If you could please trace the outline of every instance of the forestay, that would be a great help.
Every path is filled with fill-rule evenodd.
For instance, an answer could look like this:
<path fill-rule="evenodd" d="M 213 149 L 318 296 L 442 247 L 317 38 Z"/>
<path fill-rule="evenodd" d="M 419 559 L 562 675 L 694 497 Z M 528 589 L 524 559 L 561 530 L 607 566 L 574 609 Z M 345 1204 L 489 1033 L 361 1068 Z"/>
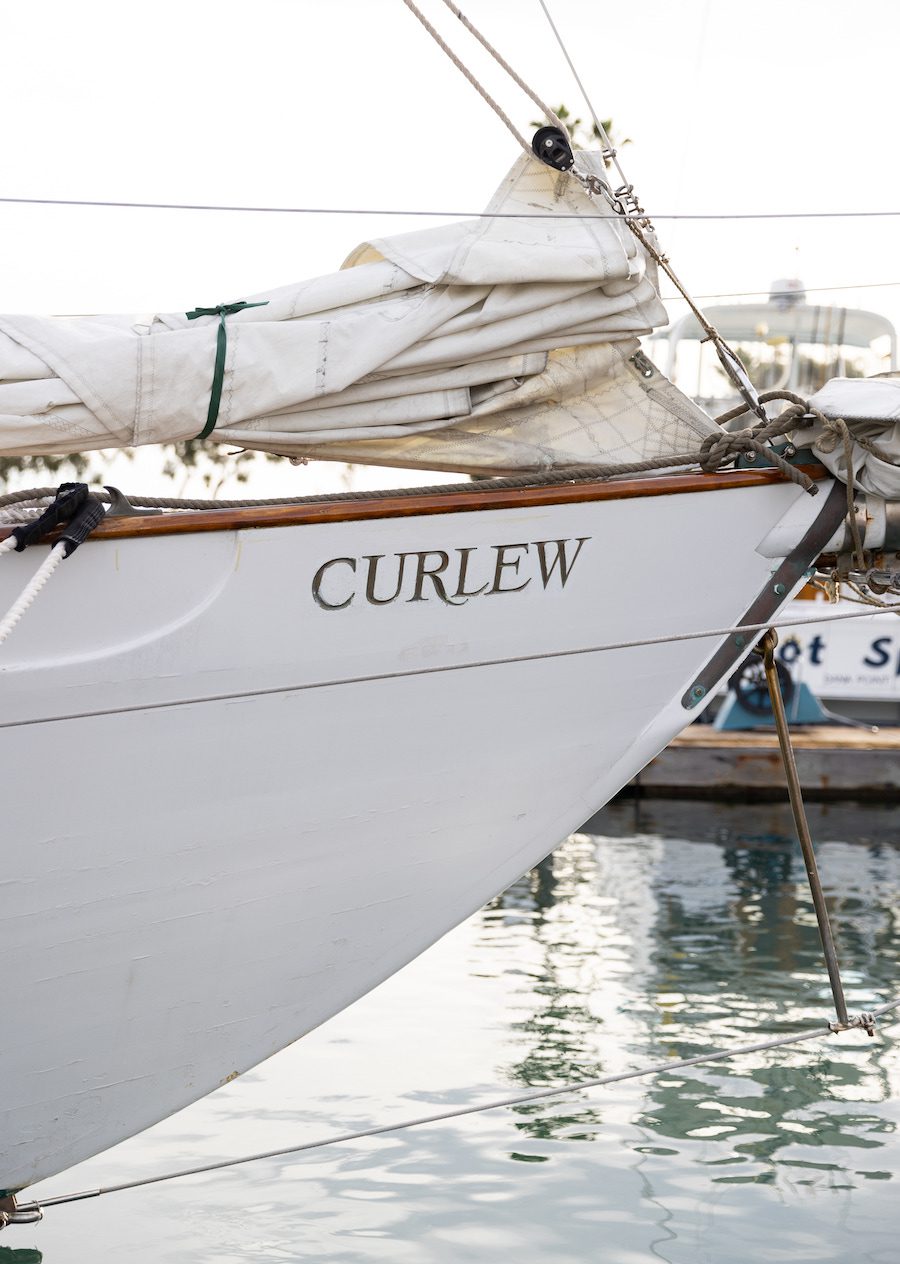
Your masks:
<path fill-rule="evenodd" d="M 500 473 L 596 463 L 625 463 L 692 451 L 717 427 L 642 357 L 634 362 L 639 337 L 667 320 L 656 290 L 655 268 L 621 218 L 586 195 L 576 180 L 522 156 L 497 191 L 486 217 L 363 244 L 340 272 L 252 297 L 253 306 L 225 316 L 81 317 L 0 317 L 0 454 L 35 454 L 164 443 L 196 437 L 207 423 L 221 323 L 227 335 L 214 441 L 288 455 L 459 471 Z M 579 155 L 582 165 L 601 172 L 599 155 Z"/>

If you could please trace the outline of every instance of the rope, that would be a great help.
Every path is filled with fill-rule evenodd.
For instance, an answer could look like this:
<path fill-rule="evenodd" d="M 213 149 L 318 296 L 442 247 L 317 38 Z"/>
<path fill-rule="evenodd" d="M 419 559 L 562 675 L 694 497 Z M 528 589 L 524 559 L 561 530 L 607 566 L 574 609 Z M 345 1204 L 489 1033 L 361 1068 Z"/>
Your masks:
<path fill-rule="evenodd" d="M 159 1175 L 40 1200 L 40 1207 L 46 1207 L 75 1202 L 190 1176 L 205 1174 L 253 1162 L 318 1150 L 335 1145 L 443 1122 L 496 1109 L 506 1108 L 644 1077 L 666 1074 L 682 1069 L 823 1038 L 848 1029 L 863 1029 L 872 1034 L 874 1018 L 900 1007 L 900 997 L 876 1009 L 854 1018 L 845 1026 L 830 1023 L 825 1027 L 684 1059 L 670 1060 L 641 1069 L 528 1092 L 421 1116 L 391 1124 L 379 1125 L 295 1145 L 197 1166 Z"/>
<path fill-rule="evenodd" d="M 886 612 L 900 613 L 900 602 L 888 602 L 870 592 L 866 592 L 857 582 L 847 580 L 844 585 L 857 595 L 851 598 L 845 590 L 842 595 L 842 600 L 862 605 Z"/>
<path fill-rule="evenodd" d="M 535 92 L 515 71 L 505 60 L 498 51 L 462 12 L 452 0 L 442 0 L 445 5 L 463 24 L 497 63 L 529 97 L 546 118 L 564 134 L 571 141 L 567 127 L 563 121 Z M 526 153 L 532 154 L 531 146 L 526 141 Z"/>
<path fill-rule="evenodd" d="M 842 443 L 847 470 L 845 483 L 847 490 L 847 522 L 851 537 L 854 560 L 859 570 L 865 570 L 864 545 L 856 514 L 856 479 L 853 461 L 853 443 L 893 467 L 900 466 L 895 456 L 870 440 L 852 433 L 846 421 L 841 418 L 830 418 L 792 391 L 770 391 L 760 395 L 761 404 L 781 400 L 788 402 L 790 406 L 775 419 L 767 430 L 768 437 L 787 434 L 811 420 L 817 421 L 825 433 L 814 445 L 814 449 L 824 452 L 831 451 L 838 441 Z M 743 404 L 717 417 L 718 424 L 722 425 L 744 414 L 747 410 Z M 884 604 L 873 600 L 872 605 Z"/>
<path fill-rule="evenodd" d="M 57 487 L 43 487 L 45 488 L 27 489 L 9 493 L 0 497 L 0 507 L 51 498 L 56 495 Z"/>
<path fill-rule="evenodd" d="M 812 494 L 817 491 L 815 484 L 805 473 L 767 445 L 763 429 L 757 430 L 747 430 L 735 432 L 724 432 L 720 435 L 710 435 L 704 441 L 699 465 L 704 472 L 711 473 L 720 469 L 723 464 L 739 455 L 752 453 L 764 456 L 776 466 L 793 482 Z"/>
<path fill-rule="evenodd" d="M 634 188 L 629 183 L 618 158 L 618 152 L 597 113 L 576 68 L 565 43 L 555 23 L 545 0 L 539 0 L 542 9 L 591 115 L 595 128 L 603 146 L 602 155 L 605 161 L 613 164 L 621 182 L 620 196 Z M 635 205 L 635 211 L 641 210 Z"/>
<path fill-rule="evenodd" d="M 208 204 L 89 199 L 21 197 L 0 197 L 0 204 L 56 206 L 77 206 L 112 209 L 137 209 L 270 214 L 348 215 L 352 216 L 375 215 L 409 217 L 475 218 L 561 218 L 598 219 L 607 217 L 571 213 L 503 212 L 378 208 L 316 207 Z M 793 219 L 873 218 L 900 217 L 900 210 L 867 211 L 714 213 L 654 213 L 653 219 L 671 221 L 743 221 Z M 805 287 L 809 289 L 833 289 L 878 288 L 899 283 L 875 283 L 865 286 Z M 708 295 L 702 297 L 732 297 L 732 295 Z M 635 218 L 644 218 L 643 213 Z"/>
<path fill-rule="evenodd" d="M 500 106 L 462 62 L 443 39 L 438 32 L 412 0 L 403 0 L 407 7 L 420 22 L 437 44 L 505 125 L 525 152 L 531 154 L 530 144 L 518 130 Z M 462 19 L 462 14 L 456 13 Z"/>
<path fill-rule="evenodd" d="M 856 517 L 855 476 L 853 465 L 853 437 L 845 420 L 830 418 L 794 392 L 785 390 L 767 392 L 760 395 L 760 403 L 765 403 L 780 400 L 788 402 L 790 406 L 781 413 L 771 425 L 780 427 L 777 434 L 786 434 L 799 427 L 799 423 L 814 418 L 822 427 L 826 434 L 814 446 L 821 451 L 830 451 L 838 441 L 842 442 L 847 469 L 846 485 L 847 493 L 847 521 L 853 547 L 855 561 L 860 571 L 865 569 L 864 545 Z M 732 410 L 719 419 L 721 424 L 739 414 L 740 410 Z"/>
<path fill-rule="evenodd" d="M 792 619 L 734 626 L 602 644 L 570 650 L 552 651 L 548 653 L 525 656 L 495 661 L 514 662 L 577 656 L 583 654 L 623 650 L 702 639 L 710 639 L 738 634 L 764 631 L 768 629 L 793 628 L 861 618 L 872 618 L 871 611 L 856 611 L 817 616 L 803 619 Z M 900 610 L 900 602 L 895 609 Z"/>
<path fill-rule="evenodd" d="M 780 400 L 793 405 L 763 425 L 750 429 L 709 435 L 696 452 L 659 457 L 620 465 L 602 464 L 574 467 L 469 482 L 278 498 L 222 500 L 206 498 L 179 498 L 128 496 L 129 503 L 136 507 L 181 510 L 202 510 L 349 502 L 465 492 L 485 494 L 490 491 L 590 481 L 697 465 L 706 473 L 714 473 L 736 457 L 751 452 L 765 456 L 786 476 L 809 492 L 815 487 L 812 480 L 767 445 L 771 440 L 790 433 L 804 416 L 817 418 L 826 430 L 843 438 L 848 459 L 848 515 L 858 561 L 862 546 L 854 511 L 853 469 L 847 447 L 851 437 L 845 421 L 829 419 L 792 391 L 763 392 L 759 398 L 762 405 Z M 0 510 L 14 506 L 33 507 L 56 496 L 56 487 L 39 487 L 0 495 Z M 714 418 L 721 427 L 750 411 L 744 402 Z M 898 464 L 891 455 L 870 441 L 854 437 L 863 447 L 892 464 Z M 108 491 L 97 491 L 94 496 L 105 503 L 112 501 Z"/>
<path fill-rule="evenodd" d="M 40 505 L 17 507 L 11 507 L 0 511 L 0 526 L 17 526 L 29 523 L 39 517 L 43 509 L 47 507 L 47 501 Z"/>
<path fill-rule="evenodd" d="M 701 448 L 691 453 L 670 455 L 619 465 L 601 464 L 549 470 L 544 473 L 491 478 L 469 482 L 315 495 L 287 498 L 227 500 L 128 496 L 129 502 L 133 507 L 204 511 L 220 509 L 310 505 L 466 493 L 485 495 L 493 491 L 603 481 L 621 476 L 697 466 L 707 473 L 715 473 L 737 456 L 750 451 L 761 453 L 774 463 L 786 477 L 812 494 L 816 493 L 816 483 L 764 443 L 755 432 L 742 431 L 729 434 L 708 436 Z M 10 505 L 37 502 L 55 495 L 55 488 L 40 488 L 0 496 L 0 511 Z M 96 492 L 97 498 L 106 504 L 111 500 L 106 492 Z"/>
<path fill-rule="evenodd" d="M 868 439 L 857 433 L 854 433 L 854 442 L 860 447 L 885 463 L 894 467 L 900 467 L 900 463 L 894 454 L 883 448 L 872 440 Z"/>
<path fill-rule="evenodd" d="M 24 614 L 28 609 L 59 564 L 66 556 L 66 543 L 61 541 L 55 545 L 0 624 L 0 645 L 4 642 Z M 3 543 L 8 545 L 9 541 Z"/>
<path fill-rule="evenodd" d="M 219 500 L 213 499 L 128 496 L 129 503 L 134 507 L 182 510 L 206 510 L 352 502 L 467 492 L 481 495 L 491 491 L 593 481 L 600 477 L 612 477 L 620 473 L 632 471 L 642 472 L 654 468 L 662 468 L 659 457 L 652 461 L 635 463 L 631 466 L 586 466 L 479 480 L 472 482 L 415 486 L 393 489 L 383 489 L 264 499 Z M 0 496 L 0 510 L 10 505 L 30 504 L 54 498 L 57 488 L 45 487 L 20 491 Z M 666 458 L 665 464 L 673 468 L 687 464 L 698 464 L 701 453 L 692 456 Z M 102 501 L 109 503 L 111 499 L 108 493 L 99 491 L 94 494 Z"/>
<path fill-rule="evenodd" d="M 238 693 L 212 693 L 192 698 L 189 703 L 173 701 L 140 704 L 140 710 L 164 710 L 190 705 L 197 705 L 272 694 L 298 693 L 325 688 L 337 688 L 356 685 L 361 682 L 385 681 L 448 673 L 480 670 L 488 667 L 507 666 L 533 662 L 543 662 L 592 654 L 704 639 L 722 638 L 744 633 L 763 632 L 770 628 L 795 628 L 860 618 L 873 619 L 870 609 L 831 615 L 819 615 L 806 619 L 791 618 L 784 620 L 734 626 L 620 642 L 598 644 L 569 649 L 415 668 L 411 668 L 365 676 L 325 680 L 304 684 L 289 684 L 248 690 Z M 5 721 L 0 716 L 0 728 L 37 724 L 64 722 L 83 717 L 87 712 L 69 712 L 55 715 L 52 719 Z M 92 715 L 124 714 L 137 708 L 127 705 L 118 707 L 109 707 Z"/>
<path fill-rule="evenodd" d="M 707 436 L 697 452 L 659 457 L 620 465 L 595 465 L 458 484 L 449 484 L 289 498 L 227 500 L 133 497 L 129 500 L 135 507 L 199 510 L 344 502 L 459 493 L 485 494 L 497 490 L 590 481 L 696 465 L 706 473 L 716 472 L 742 454 L 762 455 L 792 481 L 814 495 L 818 489 L 812 479 L 769 446 L 772 440 L 792 432 L 804 418 L 816 418 L 828 434 L 843 441 L 847 465 L 847 520 L 858 570 L 865 570 L 864 545 L 856 518 L 855 483 L 852 459 L 852 436 L 845 420 L 828 418 L 792 391 L 768 391 L 759 396 L 760 407 L 779 400 L 790 405 L 774 418 L 740 431 L 722 431 Z M 0 495 L 0 510 L 15 506 L 33 505 L 56 494 L 55 488 L 36 488 Z M 744 415 L 751 410 L 745 402 L 715 418 L 721 426 Z M 860 592 L 858 596 L 881 609 L 894 609 L 890 604 L 867 598 Z M 111 498 L 108 492 L 96 493 L 99 500 L 109 502 Z M 868 447 L 880 454 L 876 444 Z"/>
<path fill-rule="evenodd" d="M 855 487 L 855 474 L 853 464 L 853 439 L 846 421 L 842 419 L 829 419 L 817 409 L 809 408 L 809 413 L 816 418 L 825 429 L 828 435 L 833 436 L 842 442 L 846 466 L 847 512 L 847 521 L 852 540 L 854 559 L 859 570 L 864 570 L 866 565 L 863 542 L 856 516 Z"/>
<path fill-rule="evenodd" d="M 782 425 L 783 415 L 749 431 L 729 432 L 708 436 L 696 452 L 670 455 L 630 463 L 585 465 L 467 482 L 278 498 L 224 500 L 193 498 L 172 498 L 129 495 L 128 502 L 135 507 L 183 510 L 203 510 L 347 502 L 412 497 L 419 495 L 448 495 L 463 492 L 488 495 L 491 491 L 593 481 L 667 469 L 678 469 L 697 464 L 706 473 L 716 472 L 736 456 L 749 451 L 762 452 L 791 480 L 809 490 L 815 486 L 812 480 L 765 445 L 768 440 L 787 432 L 790 427 Z M 39 487 L 0 495 L 0 509 L 18 505 L 35 505 L 56 495 L 56 487 Z M 714 419 L 720 423 L 747 412 L 746 405 L 742 405 Z M 770 392 L 760 397 L 762 402 L 785 397 L 788 393 Z M 96 491 L 95 496 L 106 504 L 112 499 L 107 491 Z"/>

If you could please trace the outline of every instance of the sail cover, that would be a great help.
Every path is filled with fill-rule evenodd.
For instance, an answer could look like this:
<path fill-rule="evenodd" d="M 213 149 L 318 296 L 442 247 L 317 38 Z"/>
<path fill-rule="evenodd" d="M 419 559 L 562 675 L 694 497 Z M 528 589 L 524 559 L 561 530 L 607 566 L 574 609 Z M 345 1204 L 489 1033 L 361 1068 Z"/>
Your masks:
<path fill-rule="evenodd" d="M 809 404 L 827 420 L 824 425 L 820 420 L 807 428 L 793 432 L 790 439 L 800 447 L 811 447 L 816 456 L 841 482 L 848 483 L 852 472 L 854 485 L 863 491 L 873 493 L 890 501 L 900 501 L 900 374 L 891 373 L 869 378 L 834 378 L 809 398 Z M 828 426 L 827 421 L 845 422 L 849 439 L 849 454 L 843 440 L 843 430 Z"/>
<path fill-rule="evenodd" d="M 586 196 L 577 181 L 523 155 L 510 172 L 481 218 L 366 243 L 353 252 L 340 272 L 247 298 L 254 306 L 220 316 L 0 317 L 0 455 L 44 454 L 166 443 L 196 437 L 207 423 L 221 324 L 227 329 L 214 441 L 287 455 L 468 472 L 501 473 L 596 463 L 615 464 L 692 451 L 717 427 L 639 354 L 639 336 L 666 322 L 652 263 L 620 218 Z M 600 155 L 580 155 L 586 165 L 602 174 Z"/>

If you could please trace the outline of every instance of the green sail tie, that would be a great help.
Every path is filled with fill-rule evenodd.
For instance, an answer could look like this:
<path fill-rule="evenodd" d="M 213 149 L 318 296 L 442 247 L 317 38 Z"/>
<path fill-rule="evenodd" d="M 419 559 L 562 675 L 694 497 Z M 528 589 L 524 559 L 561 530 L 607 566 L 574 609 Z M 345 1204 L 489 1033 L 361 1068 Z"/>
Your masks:
<path fill-rule="evenodd" d="M 195 438 L 201 440 L 207 438 L 214 430 L 218 416 L 223 386 L 227 344 L 226 317 L 246 309 L 268 305 L 268 300 L 252 303 L 242 301 L 210 307 L 198 307 L 186 314 L 187 319 L 192 320 L 204 316 L 219 315 L 219 327 L 217 333 L 217 345 L 214 371 L 207 419 L 204 428 Z"/>

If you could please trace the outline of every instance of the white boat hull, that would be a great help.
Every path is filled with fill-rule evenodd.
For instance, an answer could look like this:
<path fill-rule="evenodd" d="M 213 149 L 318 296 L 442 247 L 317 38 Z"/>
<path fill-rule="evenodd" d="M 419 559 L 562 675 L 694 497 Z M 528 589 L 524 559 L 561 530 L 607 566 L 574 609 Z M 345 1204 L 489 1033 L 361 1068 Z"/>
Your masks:
<path fill-rule="evenodd" d="M 595 647 L 734 624 L 779 565 L 757 548 L 784 515 L 809 526 L 824 503 L 783 482 L 743 488 L 524 508 L 91 542 L 60 569 L 0 653 L 0 780 L 5 822 L 0 851 L 0 958 L 4 962 L 0 1190 L 17 1190 L 100 1151 L 184 1106 L 293 1041 L 376 985 L 540 859 L 620 788 L 692 718 L 681 697 L 720 641 L 687 640 L 613 651 Z M 42 555 L 35 550 L 0 559 L 0 610 L 8 606 Z M 402 553 L 407 557 L 401 593 L 389 603 Z M 376 585 L 366 600 L 367 559 L 376 556 Z M 570 569 L 563 585 L 557 540 Z"/>

